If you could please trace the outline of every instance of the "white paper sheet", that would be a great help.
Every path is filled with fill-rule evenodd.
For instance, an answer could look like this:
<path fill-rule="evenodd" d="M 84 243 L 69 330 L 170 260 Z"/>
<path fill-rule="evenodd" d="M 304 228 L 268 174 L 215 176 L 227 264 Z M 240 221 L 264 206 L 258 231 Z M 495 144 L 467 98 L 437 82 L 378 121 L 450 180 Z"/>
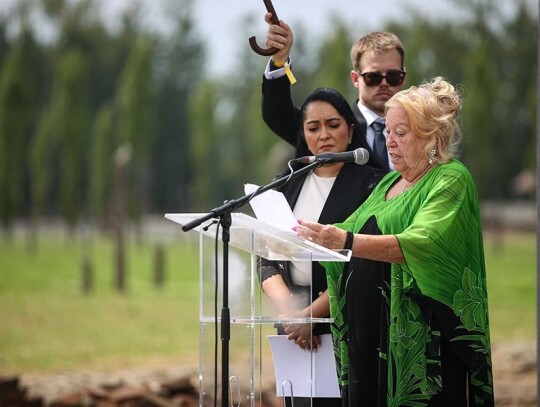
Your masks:
<path fill-rule="evenodd" d="M 304 351 L 292 341 L 288 340 L 286 335 L 268 335 L 273 357 L 276 381 L 276 395 L 282 398 L 284 391 L 286 396 L 290 396 L 290 381 L 293 389 L 293 396 L 298 397 L 340 397 L 340 391 L 338 383 L 336 366 L 331 335 L 321 335 L 321 345 L 317 352 Z M 313 355 L 313 366 L 311 361 Z"/>
<path fill-rule="evenodd" d="M 255 214 L 257 219 L 280 229 L 294 233 L 291 228 L 298 224 L 296 219 L 283 193 L 273 190 L 269 190 L 259 195 L 258 195 L 251 199 L 250 204 Z M 246 196 L 257 190 L 258 186 L 253 184 L 245 184 L 244 188 Z"/>

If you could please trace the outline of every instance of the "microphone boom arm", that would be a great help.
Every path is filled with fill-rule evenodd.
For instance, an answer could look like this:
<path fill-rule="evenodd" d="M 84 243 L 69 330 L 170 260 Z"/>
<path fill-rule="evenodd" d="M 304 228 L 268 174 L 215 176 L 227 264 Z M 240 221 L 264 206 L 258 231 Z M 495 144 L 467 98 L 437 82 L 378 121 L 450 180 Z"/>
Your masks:
<path fill-rule="evenodd" d="M 275 189 L 287 184 L 290 180 L 298 177 L 312 170 L 312 168 L 319 167 L 325 163 L 319 161 L 315 161 L 290 174 L 280 178 L 266 185 L 260 187 L 254 192 L 233 200 L 226 201 L 222 206 L 212 209 L 209 213 L 199 218 L 193 220 L 182 226 L 182 230 L 185 232 L 190 230 L 198 226 L 208 220 L 221 217 L 225 213 L 229 213 L 243 206 L 247 203 L 254 197 L 263 193 L 271 189 Z"/>

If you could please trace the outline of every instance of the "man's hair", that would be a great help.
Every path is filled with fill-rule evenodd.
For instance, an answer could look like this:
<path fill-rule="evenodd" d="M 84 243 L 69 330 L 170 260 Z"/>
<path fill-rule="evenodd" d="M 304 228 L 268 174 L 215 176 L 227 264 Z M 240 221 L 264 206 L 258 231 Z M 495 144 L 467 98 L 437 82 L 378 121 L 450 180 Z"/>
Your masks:
<path fill-rule="evenodd" d="M 373 51 L 376 53 L 381 53 L 393 50 L 394 49 L 398 51 L 401 57 L 401 68 L 404 68 L 404 63 L 405 51 L 403 45 L 400 40 L 395 34 L 388 32 L 372 32 L 358 39 L 353 45 L 351 49 L 350 55 L 353 67 L 356 71 L 360 71 L 360 62 L 363 55 L 369 51 Z"/>

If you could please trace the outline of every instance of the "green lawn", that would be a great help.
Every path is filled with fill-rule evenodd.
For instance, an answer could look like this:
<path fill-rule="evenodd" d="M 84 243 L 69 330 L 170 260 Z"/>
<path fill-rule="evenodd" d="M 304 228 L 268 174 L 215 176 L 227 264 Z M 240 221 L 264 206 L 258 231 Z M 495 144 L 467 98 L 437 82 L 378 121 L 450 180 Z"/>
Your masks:
<path fill-rule="evenodd" d="M 121 369 L 138 366 L 190 364 L 196 366 L 198 359 L 198 246 L 192 242 L 163 240 L 166 257 L 166 282 L 163 288 L 156 288 L 152 282 L 152 275 L 155 244 L 129 242 L 128 293 L 118 294 L 113 287 L 114 253 L 110 241 L 104 238 L 93 239 L 69 238 L 63 235 L 42 235 L 38 253 L 29 254 L 22 236 L 10 242 L 0 241 L 0 373 L 46 372 L 93 369 Z M 497 244 L 489 234 L 485 239 L 492 336 L 493 342 L 512 340 L 534 340 L 536 332 L 536 236 L 530 235 L 505 235 Z M 81 295 L 81 261 L 85 253 L 91 256 L 95 273 L 95 289 L 92 295 Z"/>
<path fill-rule="evenodd" d="M 536 234 L 512 234 L 500 235 L 486 234 L 484 238 L 489 302 L 491 332 L 492 342 L 512 340 L 536 340 L 536 291 Z"/>
<path fill-rule="evenodd" d="M 128 291 L 121 295 L 113 288 L 114 253 L 110 241 L 102 238 L 91 241 L 71 239 L 56 235 L 43 237 L 37 254 L 29 254 L 23 240 L 0 243 L 0 374 L 8 372 L 47 371 L 94 368 L 119 369 L 137 365 L 197 363 L 198 313 L 198 249 L 197 245 L 178 242 L 164 242 L 166 257 L 166 283 L 161 289 L 154 286 L 152 277 L 155 245 L 129 243 Z M 81 264 L 84 252 L 91 254 L 95 276 L 95 289 L 92 295 L 81 295 Z"/>

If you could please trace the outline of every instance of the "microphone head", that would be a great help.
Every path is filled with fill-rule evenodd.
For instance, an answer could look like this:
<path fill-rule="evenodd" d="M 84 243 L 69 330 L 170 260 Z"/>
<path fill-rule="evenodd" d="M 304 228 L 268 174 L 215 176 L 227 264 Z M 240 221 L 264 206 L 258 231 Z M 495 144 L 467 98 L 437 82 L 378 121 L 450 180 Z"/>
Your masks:
<path fill-rule="evenodd" d="M 366 149 L 362 148 L 358 148 L 354 150 L 354 158 L 355 156 L 354 162 L 358 165 L 363 165 L 367 163 L 369 159 L 369 153 Z"/>

